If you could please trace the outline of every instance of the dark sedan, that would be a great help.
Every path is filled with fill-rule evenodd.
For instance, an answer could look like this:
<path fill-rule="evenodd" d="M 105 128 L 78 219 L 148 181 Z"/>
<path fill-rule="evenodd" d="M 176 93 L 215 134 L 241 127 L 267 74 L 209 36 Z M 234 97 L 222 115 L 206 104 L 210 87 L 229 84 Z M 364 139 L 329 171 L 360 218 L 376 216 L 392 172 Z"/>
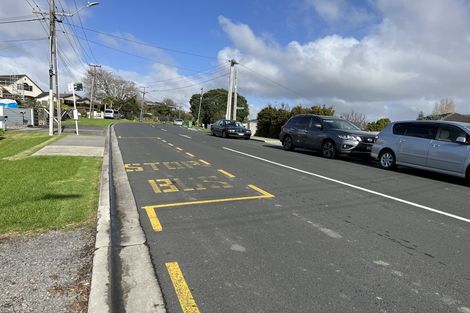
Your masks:
<path fill-rule="evenodd" d="M 213 136 L 220 136 L 224 138 L 230 137 L 243 138 L 248 140 L 251 136 L 251 131 L 245 127 L 238 121 L 222 119 L 217 121 L 211 125 L 211 132 Z"/>

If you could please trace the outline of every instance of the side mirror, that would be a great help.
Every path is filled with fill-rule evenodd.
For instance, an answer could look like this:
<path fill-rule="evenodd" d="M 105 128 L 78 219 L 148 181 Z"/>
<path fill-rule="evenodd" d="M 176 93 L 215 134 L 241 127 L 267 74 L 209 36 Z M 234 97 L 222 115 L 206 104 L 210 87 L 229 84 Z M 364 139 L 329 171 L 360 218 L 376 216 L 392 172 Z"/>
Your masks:
<path fill-rule="evenodd" d="M 457 143 L 466 144 L 467 142 L 467 141 L 466 137 L 460 136 L 462 137 L 457 137 L 456 140 Z"/>

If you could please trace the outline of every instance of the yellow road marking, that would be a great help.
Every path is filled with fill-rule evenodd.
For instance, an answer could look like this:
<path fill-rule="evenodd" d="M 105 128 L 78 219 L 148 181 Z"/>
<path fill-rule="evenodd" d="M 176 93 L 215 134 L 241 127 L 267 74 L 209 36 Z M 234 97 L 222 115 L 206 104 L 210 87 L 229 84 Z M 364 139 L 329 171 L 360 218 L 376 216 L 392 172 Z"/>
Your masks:
<path fill-rule="evenodd" d="M 162 226 L 158 218 L 154 209 L 150 208 L 146 208 L 146 212 L 150 221 L 152 227 L 155 232 L 161 232 L 162 230 Z"/>
<path fill-rule="evenodd" d="M 262 194 L 263 196 L 267 198 L 271 198 L 275 196 L 271 194 L 258 187 L 254 185 L 248 185 L 248 187 Z"/>
<path fill-rule="evenodd" d="M 183 313 L 200 313 L 200 312 L 196 303 L 186 282 L 182 272 L 177 262 L 169 262 L 165 264 L 167 269 L 175 290 L 177 296 Z"/>
<path fill-rule="evenodd" d="M 200 162 L 206 165 L 210 165 L 210 163 L 204 160 L 200 159 L 199 160 Z"/>
<path fill-rule="evenodd" d="M 236 177 L 236 176 L 222 169 L 218 169 L 218 173 L 219 172 L 230 178 L 232 178 Z"/>
<path fill-rule="evenodd" d="M 186 152 L 185 154 L 191 157 L 194 157 L 194 155 L 190 153 Z"/>
<path fill-rule="evenodd" d="M 173 147 L 174 145 L 172 143 L 168 143 L 168 145 Z"/>
<path fill-rule="evenodd" d="M 166 207 L 183 206 L 201 204 L 228 202 L 247 200 L 259 199 L 272 198 L 275 196 L 271 194 L 254 185 L 248 185 L 248 187 L 256 191 L 262 195 L 254 196 L 237 197 L 231 198 L 214 199 L 206 200 L 201 200 L 195 201 L 183 202 L 164 204 L 145 206 L 144 207 L 146 210 L 151 209 L 164 208 Z"/>
<path fill-rule="evenodd" d="M 183 151 L 183 149 L 179 147 L 174 148 L 179 151 Z"/>

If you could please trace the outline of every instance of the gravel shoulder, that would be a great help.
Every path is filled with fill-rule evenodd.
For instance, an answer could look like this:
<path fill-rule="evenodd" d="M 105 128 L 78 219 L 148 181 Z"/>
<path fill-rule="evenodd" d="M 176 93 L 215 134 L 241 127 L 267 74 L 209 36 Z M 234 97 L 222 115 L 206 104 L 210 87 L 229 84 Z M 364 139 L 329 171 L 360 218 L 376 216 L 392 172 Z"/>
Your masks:
<path fill-rule="evenodd" d="M 90 226 L 85 226 L 80 228 L 68 230 L 52 231 L 43 234 L 8 238 L 0 240 L 0 295 L 0 312 L 87 312 L 87 308 L 96 230 Z"/>

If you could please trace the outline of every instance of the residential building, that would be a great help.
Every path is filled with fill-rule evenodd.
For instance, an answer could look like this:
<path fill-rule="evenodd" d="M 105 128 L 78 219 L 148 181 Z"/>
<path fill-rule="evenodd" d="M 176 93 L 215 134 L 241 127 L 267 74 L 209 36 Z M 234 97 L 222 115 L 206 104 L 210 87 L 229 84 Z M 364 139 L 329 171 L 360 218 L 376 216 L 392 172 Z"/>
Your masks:
<path fill-rule="evenodd" d="M 25 74 L 21 74 L 17 75 L 0 75 L 0 98 L 7 99 L 23 100 L 27 99 L 31 99 L 35 98 L 40 95 L 43 91 L 38 84 L 33 81 L 30 77 Z"/>

